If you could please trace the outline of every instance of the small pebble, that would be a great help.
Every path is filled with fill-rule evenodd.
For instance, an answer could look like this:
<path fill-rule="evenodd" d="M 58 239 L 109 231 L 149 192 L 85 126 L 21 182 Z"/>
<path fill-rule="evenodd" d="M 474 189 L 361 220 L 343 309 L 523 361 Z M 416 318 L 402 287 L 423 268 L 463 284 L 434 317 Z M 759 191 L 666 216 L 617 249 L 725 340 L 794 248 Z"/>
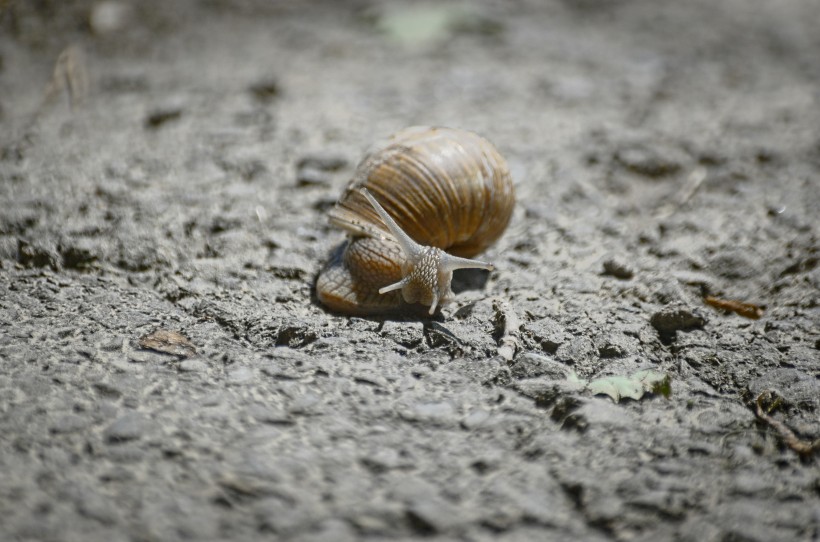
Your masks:
<path fill-rule="evenodd" d="M 65 413 L 56 418 L 53 423 L 50 424 L 49 429 L 52 434 L 62 434 L 74 432 L 83 429 L 89 425 L 89 420 L 83 417 L 70 413 Z"/>
<path fill-rule="evenodd" d="M 123 30 L 129 22 L 131 14 L 130 6 L 123 2 L 112 0 L 100 2 L 93 6 L 89 18 L 89 25 L 93 32 L 98 35 L 108 35 Z"/>
<path fill-rule="evenodd" d="M 146 128 L 156 129 L 169 122 L 177 120 L 182 116 L 182 108 L 172 107 L 162 108 L 154 110 L 146 116 L 144 124 Z"/>
<path fill-rule="evenodd" d="M 656 178 L 674 174 L 681 170 L 687 157 L 680 151 L 672 147 L 662 148 L 640 144 L 636 144 L 619 149 L 616 153 L 615 158 L 621 165 L 634 172 L 647 177 Z"/>
<path fill-rule="evenodd" d="M 303 187 L 318 186 L 329 186 L 331 183 L 329 176 L 323 171 L 309 167 L 304 167 L 297 170 L 296 182 L 297 186 Z"/>
<path fill-rule="evenodd" d="M 480 427 L 485 424 L 490 417 L 490 413 L 486 409 L 477 408 L 468 413 L 462 420 L 461 423 L 462 427 L 466 429 L 474 429 Z"/>
<path fill-rule="evenodd" d="M 300 414 L 304 415 L 313 413 L 315 411 L 321 400 L 320 396 L 311 392 L 305 392 L 294 399 L 289 406 L 288 410 L 290 414 Z"/>
<path fill-rule="evenodd" d="M 348 161 L 344 156 L 332 153 L 316 153 L 303 156 L 297 163 L 297 169 L 311 169 L 321 171 L 336 171 L 348 166 Z"/>
<path fill-rule="evenodd" d="M 634 272 L 628 264 L 620 260 L 612 258 L 607 260 L 603 263 L 604 274 L 616 277 L 617 278 L 627 280 L 633 278 Z"/>
<path fill-rule="evenodd" d="M 461 515 L 454 506 L 440 498 L 425 498 L 418 500 L 409 506 L 406 513 L 412 527 L 420 534 L 428 536 L 446 531 L 457 524 Z"/>
<path fill-rule="evenodd" d="M 454 421 L 456 414 L 454 406 L 448 402 L 432 402 L 428 403 L 418 403 L 412 406 L 406 417 L 411 420 L 416 421 L 434 423 L 445 423 Z"/>
<path fill-rule="evenodd" d="M 555 353 L 561 345 L 567 341 L 568 337 L 563 327 L 554 319 L 547 317 L 536 321 L 528 323 L 523 326 L 523 330 L 526 336 L 531 337 L 546 353 Z"/>
<path fill-rule="evenodd" d="M 236 385 L 243 384 L 247 383 L 253 379 L 255 375 L 254 371 L 250 368 L 244 367 L 240 367 L 230 371 L 227 376 L 228 383 Z"/>
<path fill-rule="evenodd" d="M 672 303 L 652 315 L 650 322 L 653 327 L 661 333 L 673 333 L 677 331 L 683 331 L 702 328 L 706 324 L 706 319 L 695 311 L 677 303 Z"/>
<path fill-rule="evenodd" d="M 104 432 L 105 439 L 110 443 L 121 442 L 138 439 L 142 437 L 147 425 L 143 415 L 136 412 L 131 412 L 122 416 L 113 422 Z"/>
<path fill-rule="evenodd" d="M 566 378 L 568 369 L 566 365 L 545 356 L 532 352 L 525 352 L 517 357 L 511 367 L 512 374 L 516 379 L 531 378 L 545 376 L 553 380 L 562 380 Z"/>
<path fill-rule="evenodd" d="M 279 83 L 275 78 L 269 78 L 267 79 L 261 80 L 249 87 L 249 91 L 255 99 L 263 103 L 269 103 L 279 96 L 281 91 Z"/>
<path fill-rule="evenodd" d="M 207 370 L 208 367 L 206 363 L 200 359 L 185 359 L 179 366 L 179 370 L 186 372 L 201 372 Z"/>

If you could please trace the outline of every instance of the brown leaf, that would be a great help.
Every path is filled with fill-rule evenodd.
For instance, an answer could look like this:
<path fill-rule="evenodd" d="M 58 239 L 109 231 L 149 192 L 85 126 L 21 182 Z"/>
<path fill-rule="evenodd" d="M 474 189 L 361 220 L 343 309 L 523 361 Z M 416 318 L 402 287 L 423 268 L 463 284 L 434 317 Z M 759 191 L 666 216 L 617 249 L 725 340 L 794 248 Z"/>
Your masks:
<path fill-rule="evenodd" d="M 196 354 L 196 350 L 192 343 L 184 336 L 177 332 L 163 329 L 157 329 L 151 333 L 140 338 L 139 347 L 178 356 L 189 357 Z"/>
<path fill-rule="evenodd" d="M 763 314 L 763 309 L 757 305 L 733 300 L 727 300 L 716 298 L 712 296 L 705 296 L 704 301 L 711 306 L 723 310 L 733 312 L 741 316 L 752 319 L 759 319 Z"/>

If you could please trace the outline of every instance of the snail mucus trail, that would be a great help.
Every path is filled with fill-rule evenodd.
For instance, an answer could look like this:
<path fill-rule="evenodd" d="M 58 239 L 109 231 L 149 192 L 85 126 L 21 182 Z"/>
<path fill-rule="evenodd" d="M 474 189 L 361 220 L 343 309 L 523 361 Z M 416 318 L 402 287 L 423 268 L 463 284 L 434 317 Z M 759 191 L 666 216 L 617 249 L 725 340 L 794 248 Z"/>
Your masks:
<path fill-rule="evenodd" d="M 342 196 L 330 213 L 330 222 L 348 232 L 350 238 L 334 253 L 316 281 L 318 299 L 332 311 L 356 315 L 371 315 L 406 312 L 413 313 L 423 304 L 430 314 L 453 296 L 450 286 L 454 270 L 464 268 L 494 269 L 491 264 L 472 259 L 497 240 L 507 227 L 515 204 L 514 188 L 506 162 L 491 143 L 473 132 L 446 128 L 414 127 L 400 131 L 370 149 L 361 162 Z"/>

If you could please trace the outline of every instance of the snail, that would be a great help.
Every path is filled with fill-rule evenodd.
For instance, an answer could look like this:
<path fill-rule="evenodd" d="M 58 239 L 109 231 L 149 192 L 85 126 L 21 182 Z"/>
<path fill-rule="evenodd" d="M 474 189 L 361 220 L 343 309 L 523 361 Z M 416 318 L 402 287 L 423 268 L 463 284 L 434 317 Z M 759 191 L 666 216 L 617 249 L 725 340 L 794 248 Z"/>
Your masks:
<path fill-rule="evenodd" d="M 492 264 L 472 259 L 492 244 L 502 235 L 510 220 L 515 202 L 513 182 L 505 160 L 489 141 L 470 131 L 446 128 L 414 127 L 397 132 L 367 152 L 339 200 L 329 214 L 330 223 L 348 232 L 349 239 L 335 251 L 316 281 L 317 298 L 332 311 L 355 315 L 373 315 L 402 312 L 412 313 L 425 306 L 429 315 L 453 297 L 451 283 L 453 270 L 465 268 L 493 269 Z"/>

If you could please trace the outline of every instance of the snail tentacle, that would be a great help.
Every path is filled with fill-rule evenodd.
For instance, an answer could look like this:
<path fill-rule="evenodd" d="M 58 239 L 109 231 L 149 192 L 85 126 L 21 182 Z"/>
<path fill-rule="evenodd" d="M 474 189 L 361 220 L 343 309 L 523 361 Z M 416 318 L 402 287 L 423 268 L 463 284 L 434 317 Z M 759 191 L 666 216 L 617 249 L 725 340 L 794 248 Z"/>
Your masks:
<path fill-rule="evenodd" d="M 395 239 L 401 246 L 402 249 L 409 259 L 417 258 L 423 249 L 422 245 L 415 242 L 393 219 L 376 199 L 372 195 L 367 188 L 361 188 L 360 191 L 368 200 L 377 212 L 382 220 L 388 228 Z"/>
<path fill-rule="evenodd" d="M 470 268 L 477 269 L 481 269 L 489 271 L 493 271 L 495 268 L 493 264 L 476 260 L 458 257 L 448 254 L 445 251 L 440 264 L 441 269 L 452 271 L 459 269 L 466 269 Z"/>
<path fill-rule="evenodd" d="M 396 283 L 383 287 L 379 289 L 379 293 L 382 294 L 403 288 L 408 282 L 407 278 L 402 280 Z"/>
<path fill-rule="evenodd" d="M 401 289 L 403 298 L 409 303 L 419 302 L 430 305 L 429 314 L 433 314 L 440 301 L 449 299 L 453 294 L 450 287 L 453 273 L 456 269 L 473 268 L 483 269 L 493 271 L 494 265 L 485 262 L 453 256 L 436 247 L 422 245 L 415 242 L 393 219 L 365 187 L 361 192 L 375 209 L 402 249 L 406 260 L 403 269 L 403 276 L 402 280 L 379 289 L 380 294 Z"/>

